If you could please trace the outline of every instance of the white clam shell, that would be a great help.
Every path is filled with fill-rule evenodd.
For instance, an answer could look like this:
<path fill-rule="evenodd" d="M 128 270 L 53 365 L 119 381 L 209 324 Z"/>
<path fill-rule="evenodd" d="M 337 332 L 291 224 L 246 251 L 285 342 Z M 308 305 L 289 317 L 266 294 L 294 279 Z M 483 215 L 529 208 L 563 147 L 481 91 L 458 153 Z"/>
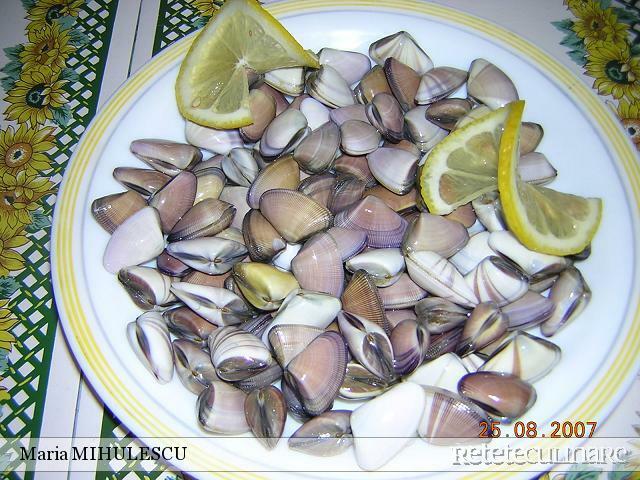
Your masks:
<path fill-rule="evenodd" d="M 161 228 L 160 218 L 156 209 L 152 207 L 144 207 L 129 217 L 116 228 L 108 242 L 103 255 L 103 265 L 107 271 L 114 274 L 124 267 L 142 264 L 153 259 L 162 253 L 165 243 Z"/>
<path fill-rule="evenodd" d="M 490 234 L 488 242 L 490 247 L 497 252 L 512 260 L 526 273 L 531 276 L 542 273 L 547 274 L 554 273 L 558 273 L 566 268 L 571 262 L 564 257 L 550 255 L 530 250 L 523 245 L 516 239 L 514 235 L 507 231 L 497 231 Z"/>
<path fill-rule="evenodd" d="M 465 275 L 472 270 L 485 258 L 492 255 L 496 255 L 496 253 L 488 244 L 490 233 L 485 231 L 471 236 L 468 242 L 461 250 L 448 259 L 463 275 Z"/>
<path fill-rule="evenodd" d="M 518 93 L 513 83 L 505 73 L 496 66 L 485 60 L 480 58 L 473 61 L 469 69 L 469 77 L 467 83 L 467 90 L 469 95 L 491 109 L 497 109 L 519 98 Z"/>
<path fill-rule="evenodd" d="M 292 150 L 304 136 L 305 129 L 307 128 L 307 120 L 304 114 L 295 109 L 287 109 L 275 118 L 266 129 L 260 142 L 260 154 L 266 157 L 275 157 L 287 153 Z"/>
<path fill-rule="evenodd" d="M 418 384 L 418 385 L 442 388 L 452 392 L 457 392 L 457 386 L 460 378 L 470 372 L 465 365 L 460 357 L 454 353 L 446 353 L 433 360 L 420 366 L 410 375 L 406 377 L 406 381 Z"/>
<path fill-rule="evenodd" d="M 405 382 L 397 385 L 381 395 L 367 402 L 354 410 L 351 416 L 351 428 L 353 433 L 356 458 L 359 466 L 365 470 L 376 470 L 383 466 L 402 450 L 411 440 L 417 436 L 417 430 L 425 404 L 425 393 L 423 387 L 410 382 Z"/>
<path fill-rule="evenodd" d="M 150 311 L 144 313 L 133 322 L 129 323 L 127 327 L 127 335 L 130 345 L 138 358 L 148 371 L 149 370 L 160 383 L 166 383 L 170 381 L 173 375 L 174 366 L 173 357 L 173 351 L 168 329 L 161 313 L 157 311 Z"/>
<path fill-rule="evenodd" d="M 405 259 L 409 275 L 414 282 L 424 289 L 436 296 L 440 296 L 460 305 L 472 307 L 478 303 L 478 299 L 463 277 L 450 262 L 435 252 L 423 251 L 407 253 Z"/>
<path fill-rule="evenodd" d="M 268 334 L 271 328 L 277 325 L 292 324 L 298 324 L 311 326 L 324 329 L 335 319 L 342 306 L 341 301 L 337 298 L 327 294 L 299 289 L 290 292 L 284 300 L 275 315 L 273 321 L 265 331 L 262 336 L 263 342 L 268 343 Z"/>
<path fill-rule="evenodd" d="M 379 249 L 373 249 L 359 254 L 346 261 L 346 268 L 353 273 L 361 269 L 367 271 L 373 278 L 376 286 L 381 287 L 390 286 L 396 282 L 405 268 L 405 263 L 404 258 L 399 248 L 383 248 Z"/>
<path fill-rule="evenodd" d="M 505 222 L 502 216 L 500 199 L 497 192 L 489 192 L 473 200 L 472 205 L 477 218 L 489 232 L 494 232 L 506 230 Z"/>
<path fill-rule="evenodd" d="M 243 391 L 224 382 L 213 382 L 210 386 L 203 390 L 198 397 L 196 405 L 196 414 L 201 427 L 210 432 L 226 434 L 239 434 L 250 431 L 250 428 L 246 421 L 244 406 L 246 395 Z"/>
<path fill-rule="evenodd" d="M 260 169 L 250 149 L 242 148 L 233 148 L 228 155 L 224 156 L 221 163 L 222 169 L 227 178 L 231 180 L 238 185 L 242 186 L 249 187 L 256 177 Z"/>
<path fill-rule="evenodd" d="M 545 185 L 557 177 L 557 171 L 544 154 L 537 152 L 531 152 L 521 156 L 518 165 L 518 174 L 523 181 L 539 185 Z"/>
<path fill-rule="evenodd" d="M 405 113 L 404 117 L 406 128 L 410 137 L 422 152 L 426 152 L 433 148 L 438 143 L 447 136 L 448 132 L 426 118 L 426 111 L 428 106 L 422 105 L 414 108 Z"/>
<path fill-rule="evenodd" d="M 311 73 L 307 79 L 307 92 L 314 98 L 329 107 L 334 108 L 343 107 L 355 104 L 356 100 L 348 82 L 341 76 L 339 72 L 329 65 L 322 65 L 319 69 Z"/>
<path fill-rule="evenodd" d="M 299 252 L 303 245 L 301 244 L 295 244 L 287 243 L 285 248 L 276 254 L 273 258 L 271 262 L 274 266 L 282 270 L 287 271 L 291 271 L 291 263 L 293 259 Z"/>
<path fill-rule="evenodd" d="M 499 257 L 492 256 L 484 259 L 471 271 L 464 276 L 465 280 L 480 302 L 495 302 L 498 306 L 502 306 L 512 302 L 523 296 L 528 291 L 529 285 L 528 278 L 514 266 Z"/>
<path fill-rule="evenodd" d="M 358 81 L 371 69 L 371 62 L 368 56 L 361 53 L 330 48 L 324 48 L 319 51 L 319 63 L 322 65 L 328 65 L 334 68 L 346 81 L 350 86 Z"/>
<path fill-rule="evenodd" d="M 218 130 L 202 126 L 186 120 L 185 135 L 188 142 L 197 147 L 210 151 L 214 153 L 226 155 L 233 148 L 242 147 L 244 146 L 238 130 Z"/>
<path fill-rule="evenodd" d="M 304 67 L 287 67 L 269 71 L 264 74 L 264 81 L 266 83 L 282 93 L 290 95 L 300 95 L 304 89 Z"/>
<path fill-rule="evenodd" d="M 368 165 L 371 172 L 378 182 L 389 190 L 399 195 L 403 195 L 409 192 L 413 187 L 415 180 L 418 160 L 420 158 L 412 152 L 398 148 L 386 147 L 381 147 L 367 155 Z"/>
<path fill-rule="evenodd" d="M 302 100 L 299 106 L 299 111 L 307 118 L 308 127 L 314 130 L 316 129 L 330 120 L 330 109 L 316 99 L 309 97 Z"/>

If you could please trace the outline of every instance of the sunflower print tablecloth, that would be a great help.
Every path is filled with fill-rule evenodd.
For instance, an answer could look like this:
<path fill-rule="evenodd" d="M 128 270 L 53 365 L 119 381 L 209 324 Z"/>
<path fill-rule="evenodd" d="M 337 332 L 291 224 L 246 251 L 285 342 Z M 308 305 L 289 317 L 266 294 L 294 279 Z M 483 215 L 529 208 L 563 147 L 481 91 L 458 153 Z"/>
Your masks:
<path fill-rule="evenodd" d="M 93 396 L 68 356 L 54 354 L 55 348 L 66 349 L 59 333 L 49 274 L 49 234 L 56 193 L 72 150 L 94 115 L 111 75 L 126 77 L 151 56 L 204 25 L 224 0 L 0 0 L 0 22 L 20 20 L 24 26 L 16 43 L 4 46 L 4 58 L 0 60 L 0 122 L 0 436 L 33 438 L 51 432 L 45 418 L 45 400 L 57 395 L 55 402 L 64 403 L 80 413 L 72 415 L 71 433 L 79 430 L 91 418 L 93 435 L 103 437 L 105 444 L 136 445 L 136 439 Z M 619 117 L 635 144 L 640 147 L 640 1 L 574 0 L 540 1 L 541 8 L 553 4 L 562 15 L 547 20 L 559 31 L 557 40 L 568 62 L 573 62 L 585 79 Z M 154 462 L 135 464 L 113 462 L 96 465 L 95 478 L 174 478 L 182 475 Z M 57 390 L 62 362 L 70 377 L 76 375 L 70 394 L 60 395 Z M 127 58 L 115 56 L 110 48 L 115 41 L 129 46 Z M 572 472 L 563 475 L 567 478 L 598 478 L 598 472 Z M 8 474 L 12 478 L 39 478 L 38 474 L 18 469 Z M 640 478 L 637 474 L 620 473 L 616 478 Z M 442 4 L 464 4 L 463 0 L 446 2 Z M 6 7 L 16 18 L 4 13 Z"/>

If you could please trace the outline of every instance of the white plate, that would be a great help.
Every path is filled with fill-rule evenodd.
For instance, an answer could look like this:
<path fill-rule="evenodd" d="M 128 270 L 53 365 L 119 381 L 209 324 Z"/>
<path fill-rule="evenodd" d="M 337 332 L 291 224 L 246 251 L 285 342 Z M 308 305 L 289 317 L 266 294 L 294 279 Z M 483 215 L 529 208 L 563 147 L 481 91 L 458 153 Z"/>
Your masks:
<path fill-rule="evenodd" d="M 365 52 L 373 40 L 402 29 L 411 33 L 438 65 L 449 65 L 465 69 L 475 57 L 484 57 L 501 67 L 513 80 L 522 98 L 527 100 L 525 119 L 543 124 L 546 133 L 540 148 L 560 171 L 553 188 L 588 196 L 601 196 L 604 200 L 603 221 L 593 244 L 593 255 L 579 266 L 593 291 L 592 303 L 577 320 L 551 339 L 562 347 L 563 359 L 553 372 L 535 384 L 539 400 L 524 418 L 546 428 L 552 420 L 602 421 L 623 395 L 638 367 L 640 333 L 637 244 L 640 179 L 635 153 L 613 116 L 584 85 L 556 61 L 512 33 L 471 16 L 426 3 L 400 0 L 385 8 L 375 1 L 322 0 L 305 2 L 285 1 L 268 7 L 306 48 L 317 49 L 328 46 Z M 110 175 L 114 167 L 141 164 L 127 150 L 132 139 L 154 137 L 184 141 L 183 122 L 175 105 L 173 87 L 179 64 L 191 41 L 190 37 L 165 50 L 128 81 L 99 113 L 83 137 L 68 168 L 56 207 L 52 253 L 54 290 L 63 328 L 79 364 L 104 402 L 138 437 L 204 437 L 196 425 L 194 409 L 195 398 L 175 379 L 168 385 L 158 385 L 134 356 L 125 338 L 125 325 L 139 313 L 115 278 L 104 270 L 100 261 L 109 236 L 92 220 L 88 205 L 97 197 L 123 190 Z M 189 460 L 175 465 L 186 471 L 261 471 L 260 476 L 285 476 L 267 471 L 359 471 L 352 451 L 326 460 L 289 451 L 282 440 L 276 450 L 268 453 L 254 439 L 239 441 L 227 438 L 212 438 L 206 452 L 186 438 L 184 445 L 190 445 Z M 436 458 L 439 451 L 417 440 L 385 467 L 385 478 L 409 478 L 415 475 L 398 471 L 429 471 L 429 458 Z M 256 478 L 256 474 L 237 473 L 233 476 Z M 161 445 L 166 441 L 159 438 L 148 442 Z M 286 431 L 296 428 L 290 420 Z"/>

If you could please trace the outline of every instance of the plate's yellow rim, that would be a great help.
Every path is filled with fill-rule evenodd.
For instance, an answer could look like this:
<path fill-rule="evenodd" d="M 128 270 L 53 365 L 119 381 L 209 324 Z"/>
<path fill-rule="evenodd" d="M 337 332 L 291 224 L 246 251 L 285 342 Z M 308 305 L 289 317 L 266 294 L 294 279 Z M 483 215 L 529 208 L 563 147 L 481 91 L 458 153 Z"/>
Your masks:
<path fill-rule="evenodd" d="M 84 175 L 100 144 L 101 139 L 111 123 L 143 87 L 186 53 L 191 42 L 187 40 L 174 45 L 153 59 L 118 91 L 96 117 L 84 135 L 65 174 L 65 181 L 56 205 L 56 218 L 52 243 L 53 274 L 54 284 L 65 287 L 56 288 L 56 300 L 59 308 L 64 314 L 65 332 L 74 346 L 75 353 L 82 356 L 89 369 L 89 377 L 98 382 L 111 401 L 111 408 L 124 412 L 146 430 L 145 436 L 162 437 L 175 437 L 180 435 L 166 427 L 118 381 L 118 376 L 102 353 L 90 328 L 80 302 L 72 252 L 79 237 L 72 230 L 77 210 L 88 207 L 77 202 Z M 640 212 L 640 169 L 635 152 L 618 123 L 591 91 L 565 67 L 532 44 L 509 31 L 472 15 L 417 0 L 394 0 L 392 5 L 381 5 L 375 0 L 288 0 L 265 7 L 275 16 L 331 9 L 360 8 L 391 10 L 448 22 L 479 33 L 525 56 L 564 87 L 595 121 L 627 176 L 636 208 Z M 640 358 L 640 295 L 635 291 L 631 303 L 632 321 L 627 337 L 610 366 L 604 381 L 597 385 L 588 399 L 567 418 L 574 419 L 594 419 L 628 379 Z M 221 478 L 264 478 L 249 472 L 237 473 L 238 467 L 229 465 L 196 446 L 184 441 L 196 463 L 189 465 L 191 471 L 237 470 L 229 474 L 216 474 Z M 501 478 L 509 473 L 488 472 L 473 475 L 473 478 Z M 552 446 L 548 440 L 544 447 L 556 447 L 565 441 L 559 440 Z M 512 471 L 525 470 L 524 466 L 513 466 Z"/>

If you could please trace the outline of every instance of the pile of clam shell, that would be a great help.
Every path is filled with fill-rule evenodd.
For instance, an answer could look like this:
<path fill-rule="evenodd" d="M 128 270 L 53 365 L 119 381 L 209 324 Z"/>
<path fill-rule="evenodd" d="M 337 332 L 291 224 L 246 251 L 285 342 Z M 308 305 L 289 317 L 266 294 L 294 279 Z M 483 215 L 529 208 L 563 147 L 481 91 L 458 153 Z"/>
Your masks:
<path fill-rule="evenodd" d="M 558 346 L 526 331 L 538 326 L 548 338 L 580 313 L 592 294 L 574 263 L 589 256 L 559 257 L 529 251 L 505 228 L 498 193 L 489 193 L 443 217 L 428 213 L 415 189 L 416 168 L 451 130 L 518 98 L 515 86 L 499 68 L 484 59 L 473 60 L 468 71 L 446 66 L 436 67 L 408 33 L 400 32 L 373 42 L 367 55 L 328 48 L 319 51 L 320 69 L 289 68 L 267 73 L 252 84 L 249 97 L 254 123 L 238 130 L 219 131 L 186 122 L 186 144 L 154 139 L 134 140 L 130 151 L 151 168 L 119 167 L 112 174 L 128 190 L 94 200 L 92 215 L 111 235 L 104 256 L 104 267 L 115 275 L 143 313 L 128 326 L 128 338 L 139 359 L 161 384 L 170 381 L 175 371 L 184 386 L 196 395 L 196 418 L 204 431 L 227 434 L 252 433 L 268 450 L 277 446 L 288 415 L 303 425 L 287 440 L 290 448 L 310 455 L 331 456 L 354 446 L 358 464 L 369 471 L 383 466 L 415 436 L 436 445 L 480 442 L 481 422 L 491 419 L 510 421 L 523 415 L 537 399 L 533 383 L 548 373 L 561 359 Z M 534 151 L 544 134 L 541 125 L 524 122 L 520 175 L 529 182 L 546 183 L 557 174 L 543 154 Z M 336 398 L 353 405 L 348 410 L 331 410 Z M 461 89 L 467 97 L 449 97 Z M 204 161 L 202 150 L 214 155 Z"/>

